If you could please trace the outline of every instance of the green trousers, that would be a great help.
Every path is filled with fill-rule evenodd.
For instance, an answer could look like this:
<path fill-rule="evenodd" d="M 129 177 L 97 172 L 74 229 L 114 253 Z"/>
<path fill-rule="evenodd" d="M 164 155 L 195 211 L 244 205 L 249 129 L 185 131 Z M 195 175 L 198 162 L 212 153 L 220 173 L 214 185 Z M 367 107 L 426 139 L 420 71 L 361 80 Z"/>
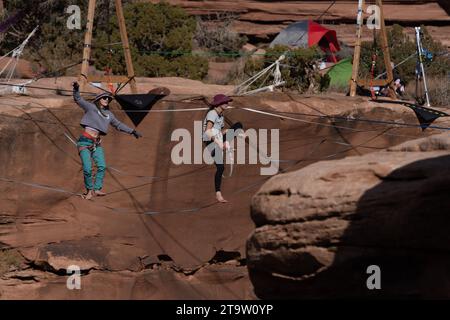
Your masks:
<path fill-rule="evenodd" d="M 93 142 L 85 137 L 81 136 L 78 141 L 77 145 L 79 149 L 79 153 L 82 163 L 84 178 L 84 183 L 87 190 L 98 190 L 102 189 L 106 166 L 103 147 L 99 146 L 95 148 L 85 148 L 93 146 Z M 97 170 L 94 180 L 92 161 L 92 159 L 96 166 Z"/>

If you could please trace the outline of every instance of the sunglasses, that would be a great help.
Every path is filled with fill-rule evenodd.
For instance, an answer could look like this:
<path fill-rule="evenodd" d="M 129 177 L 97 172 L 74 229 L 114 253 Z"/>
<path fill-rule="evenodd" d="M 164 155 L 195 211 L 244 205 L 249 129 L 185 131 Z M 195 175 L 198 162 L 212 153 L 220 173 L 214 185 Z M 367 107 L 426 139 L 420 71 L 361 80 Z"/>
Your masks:
<path fill-rule="evenodd" d="M 108 100 L 109 102 L 110 98 L 108 97 L 102 97 L 101 100 Z"/>

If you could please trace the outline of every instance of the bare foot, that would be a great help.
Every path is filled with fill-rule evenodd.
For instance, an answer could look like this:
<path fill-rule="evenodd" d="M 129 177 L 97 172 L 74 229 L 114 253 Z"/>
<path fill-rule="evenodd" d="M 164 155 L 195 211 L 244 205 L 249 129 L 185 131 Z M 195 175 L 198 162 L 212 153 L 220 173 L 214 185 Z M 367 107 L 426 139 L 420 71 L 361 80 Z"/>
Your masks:
<path fill-rule="evenodd" d="M 91 200 L 93 196 L 93 192 L 92 190 L 88 190 L 87 192 L 81 195 L 82 198 L 86 200 Z"/>
<path fill-rule="evenodd" d="M 96 196 L 101 196 L 99 197 L 103 196 L 106 196 L 106 193 L 105 193 L 100 190 L 97 190 L 94 192 Z"/>
<path fill-rule="evenodd" d="M 216 198 L 218 202 L 223 203 L 227 203 L 228 201 L 224 199 L 220 191 L 218 192 L 216 192 Z"/>

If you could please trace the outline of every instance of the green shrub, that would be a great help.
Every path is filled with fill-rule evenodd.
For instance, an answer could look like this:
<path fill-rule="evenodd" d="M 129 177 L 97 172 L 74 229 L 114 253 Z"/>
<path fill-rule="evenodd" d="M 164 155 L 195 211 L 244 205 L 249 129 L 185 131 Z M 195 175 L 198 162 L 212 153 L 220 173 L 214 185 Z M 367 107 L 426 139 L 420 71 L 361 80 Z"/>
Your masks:
<path fill-rule="evenodd" d="M 168 60 L 161 56 L 157 55 L 144 55 L 139 58 L 135 64 L 135 70 L 136 74 L 142 75 L 150 77 L 161 77 L 167 75 L 169 71 L 169 66 L 170 64 Z"/>
<path fill-rule="evenodd" d="M 404 33 L 404 28 L 398 25 L 394 25 L 387 30 L 388 42 L 388 46 L 390 51 L 391 59 L 395 64 L 398 64 L 412 55 L 416 53 L 416 48 L 415 39 L 412 39 Z M 446 48 L 439 42 L 433 40 L 426 28 L 422 26 L 423 34 L 423 47 L 432 52 L 435 56 L 433 60 L 425 62 L 426 74 L 431 77 L 440 77 L 445 76 L 447 71 L 450 70 L 450 58 L 439 53 L 445 52 Z M 371 77 L 370 72 L 372 61 L 372 54 L 377 53 L 375 76 L 385 72 L 383 56 L 381 48 L 381 41 L 378 35 L 376 42 L 363 42 L 361 49 L 360 77 Z M 400 78 L 407 82 L 415 79 L 416 58 L 414 57 L 395 69 L 398 74 Z"/>
<path fill-rule="evenodd" d="M 124 6 L 124 14 L 127 25 L 127 29 L 134 62 L 136 75 L 150 77 L 177 76 L 195 79 L 202 79 L 207 73 L 207 60 L 197 56 L 191 56 L 192 50 L 192 42 L 197 23 L 194 18 L 189 16 L 182 8 L 173 6 L 163 2 L 154 5 L 149 3 L 134 3 Z M 105 30 L 98 31 L 96 37 L 99 49 L 94 51 L 95 63 L 98 68 L 103 69 L 110 65 L 115 73 L 126 73 L 126 68 L 121 47 L 116 47 L 113 55 L 109 52 L 108 41 L 113 43 L 120 42 L 120 35 L 116 15 L 111 20 L 112 34 L 108 37 Z"/>
<path fill-rule="evenodd" d="M 174 59 L 170 62 L 169 74 L 173 76 L 185 77 L 196 80 L 200 80 L 204 78 L 208 73 L 208 61 L 202 57 L 196 56 L 181 56 Z"/>
<path fill-rule="evenodd" d="M 197 24 L 195 18 L 188 15 L 182 8 L 170 5 L 164 2 L 153 4 L 146 2 L 126 2 L 124 6 L 124 13 L 133 61 L 135 66 L 135 72 L 137 76 L 181 76 L 190 78 L 199 79 L 206 75 L 205 68 L 208 61 L 200 57 L 182 57 L 192 53 L 192 43 Z M 67 6 L 73 2 L 69 0 L 51 0 L 43 1 L 38 6 L 34 2 L 22 0 L 14 0 L 7 4 L 12 6 L 8 12 L 23 8 L 27 15 L 27 19 L 15 26 L 16 31 L 7 33 L 3 42 L 1 50 L 7 52 L 16 47 L 37 24 L 41 25 L 39 31 L 30 41 L 24 53 L 24 58 L 29 60 L 38 62 L 51 72 L 82 60 L 82 54 L 86 21 L 85 17 L 87 6 L 87 0 L 80 0 L 77 4 L 81 6 L 83 30 L 69 30 L 66 25 L 68 15 L 64 13 Z M 103 71 L 107 68 L 111 68 L 114 74 L 126 74 L 126 66 L 122 48 L 119 27 L 112 0 L 97 1 L 96 15 L 94 25 L 91 58 L 96 68 Z M 110 16 L 104 14 L 109 2 Z M 180 65 L 188 62 L 192 65 Z M 110 45 L 116 43 L 120 45 Z"/>

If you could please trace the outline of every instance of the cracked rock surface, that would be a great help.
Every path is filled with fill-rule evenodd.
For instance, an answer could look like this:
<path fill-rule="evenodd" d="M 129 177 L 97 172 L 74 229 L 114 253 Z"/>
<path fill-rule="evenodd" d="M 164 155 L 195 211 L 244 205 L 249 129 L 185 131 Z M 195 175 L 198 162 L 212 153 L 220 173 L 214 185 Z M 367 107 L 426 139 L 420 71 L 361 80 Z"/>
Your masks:
<path fill-rule="evenodd" d="M 355 207 L 353 200 L 362 192 L 340 184 L 347 176 L 334 175 L 326 163 L 322 163 L 330 173 L 322 177 L 320 189 L 313 193 L 296 183 L 286 188 L 284 183 L 274 185 L 257 200 L 251 218 L 249 210 L 252 196 L 269 177 L 260 175 L 261 165 L 235 165 L 233 177 L 224 179 L 223 192 L 229 204 L 214 204 L 214 166 L 199 164 L 174 165 L 171 161 L 171 151 L 176 142 L 171 141 L 171 133 L 176 129 L 185 128 L 194 136 L 193 123 L 204 116 L 204 111 L 188 112 L 152 113 L 138 126 L 145 138 L 137 140 L 113 130 L 103 140 L 107 164 L 115 169 L 107 172 L 105 182 L 106 197 L 86 201 L 71 193 L 81 193 L 84 189 L 77 151 L 63 133 L 70 133 L 76 138 L 80 133 L 79 121 L 82 113 L 70 97 L 50 96 L 47 92 L 26 97 L 1 97 L 0 124 L 0 210 L 0 253 L 16 250 L 20 256 L 7 257 L 4 271 L 0 272 L 0 294 L 2 299 L 132 299 L 250 299 L 255 298 L 247 270 L 246 241 L 254 229 L 253 218 L 259 226 L 256 234 L 263 234 L 264 229 L 279 228 L 258 244 L 268 252 L 296 250 L 299 261 L 307 261 L 300 271 L 290 272 L 283 261 L 272 260 L 279 265 L 279 273 L 287 277 L 310 275 L 333 260 L 333 252 L 329 249 L 349 221 L 340 219 L 340 211 L 350 216 Z M 280 129 L 280 158 L 286 161 L 281 163 L 281 170 L 290 172 L 315 163 L 320 159 L 334 159 L 365 154 L 394 146 L 418 136 L 425 137 L 434 131 L 422 132 L 419 128 L 385 127 L 359 122 L 336 120 L 337 129 L 329 125 L 328 116 L 358 117 L 403 122 L 417 121 L 412 110 L 397 105 L 375 104 L 360 98 L 344 98 L 340 96 L 296 96 L 278 93 L 272 93 L 251 97 L 237 97 L 227 116 L 232 122 L 241 121 L 247 129 Z M 239 107 L 256 108 L 261 110 L 302 114 L 315 122 L 289 121 L 245 111 Z M 170 100 L 161 102 L 154 108 L 167 109 L 205 107 L 200 101 L 176 102 L 181 96 L 171 95 Z M 80 268 L 82 290 L 67 290 L 66 283 L 69 277 L 67 271 L 72 264 Z M 376 166 L 367 166 L 367 171 L 384 177 L 391 170 L 380 163 Z M 303 232 L 326 222 L 327 233 Z M 130 125 L 129 119 L 113 104 L 112 109 L 120 120 Z M 332 200 L 330 184 L 341 185 L 342 190 Z M 300 179 L 314 183 L 317 172 Z M 58 82 L 70 86 L 70 78 L 58 78 Z M 281 175 L 272 180 L 269 185 L 286 177 Z M 296 206 L 303 206 L 302 215 L 297 214 Z M 367 183 L 376 183 L 376 177 L 369 177 Z M 351 181 L 356 186 L 366 182 Z M 282 238 L 288 244 L 280 246 Z"/>
<path fill-rule="evenodd" d="M 450 264 L 449 245 L 450 203 L 448 196 L 450 181 L 450 138 L 446 132 L 428 137 L 409 141 L 379 152 L 337 160 L 318 162 L 295 172 L 274 177 L 264 185 L 252 199 L 251 214 L 257 227 L 247 242 L 247 264 L 256 295 L 262 298 L 319 298 L 358 297 L 449 298 L 450 276 L 448 272 Z M 366 283 L 369 276 L 366 272 L 369 265 L 378 265 L 381 271 L 381 290 L 368 290 Z"/>

